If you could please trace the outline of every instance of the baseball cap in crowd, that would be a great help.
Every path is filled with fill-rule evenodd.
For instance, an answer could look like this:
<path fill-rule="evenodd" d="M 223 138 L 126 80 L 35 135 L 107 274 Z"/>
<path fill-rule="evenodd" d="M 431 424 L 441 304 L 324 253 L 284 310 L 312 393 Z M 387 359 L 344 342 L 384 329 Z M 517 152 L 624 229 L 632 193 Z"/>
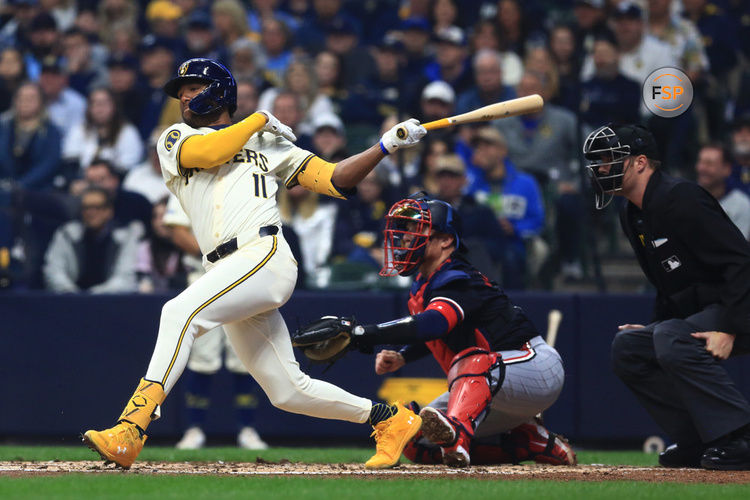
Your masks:
<path fill-rule="evenodd" d="M 66 66 L 64 58 L 60 56 L 52 55 L 48 55 L 43 58 L 41 62 L 41 71 L 46 72 L 62 74 L 66 74 Z"/>
<path fill-rule="evenodd" d="M 336 16 L 330 23 L 327 28 L 327 34 L 331 35 L 358 35 L 358 31 L 354 21 L 349 18 L 345 16 Z"/>
<path fill-rule="evenodd" d="M 110 56 L 107 61 L 107 65 L 110 69 L 115 67 L 129 69 L 134 71 L 138 69 L 139 63 L 137 59 L 133 56 L 129 54 L 119 54 Z"/>
<path fill-rule="evenodd" d="M 139 45 L 139 52 L 142 53 L 150 52 L 157 49 L 162 48 L 172 51 L 173 47 L 171 42 L 168 39 L 151 34 L 149 34 L 143 37 Z"/>
<path fill-rule="evenodd" d="M 455 92 L 449 84 L 443 81 L 434 81 L 425 86 L 422 92 L 421 97 L 422 100 L 429 100 L 434 99 L 451 104 L 455 102 Z"/>
<path fill-rule="evenodd" d="M 46 12 L 42 12 L 33 17 L 30 23 L 29 27 L 29 31 L 31 32 L 49 30 L 57 30 L 58 26 L 56 21 L 52 15 Z"/>
<path fill-rule="evenodd" d="M 481 126 L 475 133 L 472 143 L 473 147 L 482 142 L 505 147 L 507 143 L 505 138 L 501 132 L 492 126 Z"/>
<path fill-rule="evenodd" d="M 167 20 L 169 21 L 179 19 L 182 15 L 182 10 L 179 6 L 168 0 L 155 0 L 150 2 L 146 8 L 145 15 L 147 20 L 151 22 L 158 20 Z"/>
<path fill-rule="evenodd" d="M 630 155 L 645 155 L 648 159 L 660 160 L 660 155 L 653 134 L 646 128 L 640 125 L 621 125 L 612 127 L 619 140 L 620 144 L 630 146 Z"/>
<path fill-rule="evenodd" d="M 464 46 L 466 43 L 466 38 L 463 30 L 456 26 L 449 26 L 441 29 L 436 33 L 434 37 L 437 42 L 448 43 L 458 46 Z"/>
<path fill-rule="evenodd" d="M 605 4 L 604 0 L 576 0 L 575 5 L 585 5 L 598 9 L 603 9 Z"/>
<path fill-rule="evenodd" d="M 643 11 L 639 5 L 635 3 L 628 1 L 623 1 L 618 4 L 614 11 L 613 16 L 614 19 L 621 19 L 625 18 L 634 19 L 643 19 Z"/>
<path fill-rule="evenodd" d="M 325 128 L 329 128 L 333 129 L 336 133 L 340 135 L 344 135 L 344 128 L 343 123 L 337 115 L 333 113 L 327 112 L 328 113 L 323 113 L 315 117 L 313 121 L 313 127 L 316 132 L 321 129 Z"/>
<path fill-rule="evenodd" d="M 401 53 L 404 49 L 403 43 L 398 36 L 396 36 L 393 34 L 386 34 L 382 39 L 377 42 L 376 47 L 383 51 L 389 51 L 397 53 Z"/>
<path fill-rule="evenodd" d="M 430 31 L 430 27 L 429 23 L 426 18 L 420 17 L 410 17 L 405 19 L 400 23 L 399 30 L 403 31 L 410 30 L 414 30 L 428 32 Z"/>
<path fill-rule="evenodd" d="M 459 155 L 453 154 L 449 154 L 438 157 L 435 168 L 435 174 L 438 175 L 445 173 L 460 176 L 466 175 L 466 167 L 464 161 Z"/>
<path fill-rule="evenodd" d="M 191 13 L 188 19 L 187 26 L 188 29 L 206 29 L 210 30 L 213 26 L 212 19 L 210 15 L 204 11 L 200 10 L 196 10 Z"/>

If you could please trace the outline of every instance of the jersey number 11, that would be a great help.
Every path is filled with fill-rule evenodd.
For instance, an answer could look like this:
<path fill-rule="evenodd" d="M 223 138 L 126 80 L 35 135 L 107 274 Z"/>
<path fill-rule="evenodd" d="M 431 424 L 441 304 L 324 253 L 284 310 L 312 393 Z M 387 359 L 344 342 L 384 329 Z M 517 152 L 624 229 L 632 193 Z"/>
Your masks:
<path fill-rule="evenodd" d="M 264 175 L 260 175 L 256 173 L 253 173 L 254 183 L 254 193 L 256 197 L 268 198 L 266 186 L 266 180 Z"/>

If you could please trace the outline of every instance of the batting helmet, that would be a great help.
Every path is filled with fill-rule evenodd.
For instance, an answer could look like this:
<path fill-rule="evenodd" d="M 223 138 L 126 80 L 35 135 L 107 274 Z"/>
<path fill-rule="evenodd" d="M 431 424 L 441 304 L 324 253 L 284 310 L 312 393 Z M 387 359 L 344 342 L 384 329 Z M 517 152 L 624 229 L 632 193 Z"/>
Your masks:
<path fill-rule="evenodd" d="M 586 166 L 596 198 L 596 208 L 600 209 L 606 207 L 614 197 L 614 193 L 621 190 L 625 169 L 624 161 L 626 157 L 631 156 L 644 155 L 651 159 L 657 159 L 658 155 L 655 139 L 649 130 L 639 125 L 617 125 L 608 124 L 597 129 L 590 133 L 584 142 L 583 151 L 585 158 L 591 162 Z M 600 167 L 610 167 L 601 172 Z"/>
<path fill-rule="evenodd" d="M 202 92 L 192 98 L 188 106 L 193 113 L 200 115 L 204 115 L 226 107 L 231 115 L 237 109 L 237 88 L 236 83 L 231 73 L 225 66 L 214 60 L 203 58 L 194 58 L 184 62 L 179 66 L 176 77 L 165 84 L 164 91 L 171 97 L 178 98 L 178 91 L 181 85 L 193 81 L 203 82 L 210 84 Z"/>
<path fill-rule="evenodd" d="M 408 276 L 413 274 L 421 263 L 424 256 L 425 247 L 433 231 L 450 235 L 454 237 L 455 249 L 463 248 L 460 242 L 460 221 L 457 213 L 451 205 L 443 201 L 430 198 L 423 191 L 409 196 L 393 205 L 386 215 L 386 227 L 384 231 L 384 265 L 380 272 L 381 276 L 393 276 L 397 275 Z"/>

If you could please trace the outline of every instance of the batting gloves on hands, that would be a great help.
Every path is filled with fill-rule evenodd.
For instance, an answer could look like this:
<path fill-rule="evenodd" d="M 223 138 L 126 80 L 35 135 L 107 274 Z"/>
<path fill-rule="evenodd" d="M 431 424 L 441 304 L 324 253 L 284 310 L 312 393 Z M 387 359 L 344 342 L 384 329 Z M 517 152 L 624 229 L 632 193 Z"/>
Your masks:
<path fill-rule="evenodd" d="M 276 135 L 280 135 L 292 142 L 296 141 L 296 137 L 291 128 L 288 126 L 280 122 L 276 117 L 266 110 L 260 110 L 257 112 L 267 116 L 267 122 L 261 130 L 262 131 L 266 131 Z"/>
<path fill-rule="evenodd" d="M 411 147 L 418 143 L 427 132 L 425 128 L 421 126 L 419 120 L 413 118 L 396 125 L 386 132 L 381 138 L 380 143 L 380 147 L 384 154 L 390 154 L 400 148 L 406 148 Z"/>

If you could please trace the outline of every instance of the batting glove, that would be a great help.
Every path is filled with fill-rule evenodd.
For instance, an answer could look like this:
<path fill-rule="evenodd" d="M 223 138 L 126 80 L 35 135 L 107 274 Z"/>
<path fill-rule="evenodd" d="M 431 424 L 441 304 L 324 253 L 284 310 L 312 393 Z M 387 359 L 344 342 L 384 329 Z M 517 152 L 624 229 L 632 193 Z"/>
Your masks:
<path fill-rule="evenodd" d="M 266 110 L 260 110 L 257 112 L 266 116 L 267 122 L 261 130 L 262 131 L 266 131 L 276 135 L 280 135 L 292 142 L 296 141 L 296 137 L 291 128 L 288 126 L 280 122 L 276 117 Z"/>
<path fill-rule="evenodd" d="M 381 138 L 380 143 L 380 147 L 384 154 L 390 154 L 400 148 L 408 148 L 416 145 L 427 132 L 425 128 L 421 126 L 419 120 L 413 118 L 396 125 L 386 132 Z"/>

